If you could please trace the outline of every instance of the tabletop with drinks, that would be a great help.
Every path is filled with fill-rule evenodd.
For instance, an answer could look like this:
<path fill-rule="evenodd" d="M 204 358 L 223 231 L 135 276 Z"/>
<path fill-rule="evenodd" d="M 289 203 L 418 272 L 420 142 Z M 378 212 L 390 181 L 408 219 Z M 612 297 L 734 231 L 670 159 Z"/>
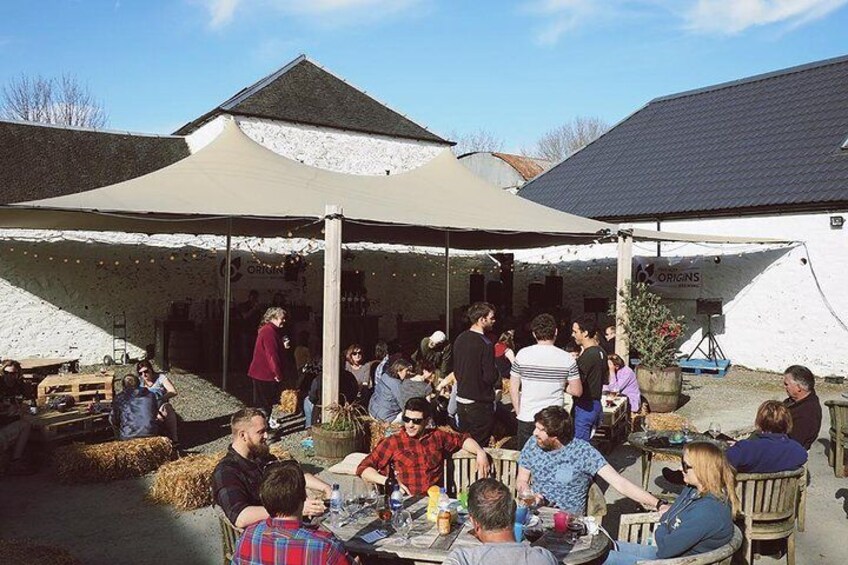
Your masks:
<path fill-rule="evenodd" d="M 395 496 L 379 494 L 376 490 L 365 496 L 347 496 L 339 509 L 325 518 L 321 525 L 342 540 L 347 550 L 355 554 L 392 556 L 420 563 L 441 563 L 454 548 L 482 544 L 474 535 L 465 506 L 468 492 L 462 492 L 457 500 L 449 499 L 445 493 L 437 487 L 432 487 L 428 495 L 416 497 L 402 497 L 394 490 Z M 519 501 L 515 530 L 516 538 L 549 549 L 565 564 L 579 564 L 596 560 L 606 553 L 610 543 L 591 518 L 587 519 L 547 507 L 535 508 L 535 496 L 531 494 L 526 497 L 531 506 Z"/>

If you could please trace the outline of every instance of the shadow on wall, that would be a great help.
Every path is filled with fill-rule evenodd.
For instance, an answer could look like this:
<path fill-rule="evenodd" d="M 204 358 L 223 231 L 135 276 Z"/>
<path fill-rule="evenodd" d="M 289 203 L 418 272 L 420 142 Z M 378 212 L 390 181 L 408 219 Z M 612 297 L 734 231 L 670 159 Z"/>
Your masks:
<path fill-rule="evenodd" d="M 93 361 L 112 354 L 113 316 L 126 312 L 128 344 L 143 351 L 146 345 L 154 342 L 154 319 L 167 317 L 170 302 L 190 299 L 195 303 L 191 318 L 201 319 L 203 299 L 218 297 L 216 257 L 212 252 L 195 248 L 160 248 L 147 246 L 96 244 L 76 242 L 6 242 L 0 246 L 0 287 L 6 287 L 0 295 L 0 303 L 7 314 L 0 324 L 0 351 L 5 355 L 75 355 Z"/>

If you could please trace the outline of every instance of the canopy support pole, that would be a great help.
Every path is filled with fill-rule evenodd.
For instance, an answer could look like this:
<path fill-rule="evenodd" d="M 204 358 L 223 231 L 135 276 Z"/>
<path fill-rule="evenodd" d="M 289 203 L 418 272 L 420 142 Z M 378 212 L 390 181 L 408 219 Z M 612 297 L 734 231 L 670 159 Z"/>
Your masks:
<path fill-rule="evenodd" d="M 445 262 L 444 260 L 445 268 L 445 334 L 450 341 L 451 315 L 450 286 L 450 256 L 449 252 L 450 248 L 450 232 L 445 230 Z"/>
<path fill-rule="evenodd" d="M 625 296 L 629 296 L 631 283 L 632 261 L 632 234 L 620 232 L 618 238 L 618 251 L 616 297 L 616 333 L 615 352 L 624 360 L 625 364 L 629 365 L 629 337 L 624 328 L 628 318 L 627 306 L 625 302 Z"/>
<path fill-rule="evenodd" d="M 229 354 L 230 307 L 231 295 L 231 274 L 232 252 L 231 242 L 232 234 L 232 218 L 228 218 L 227 223 L 225 273 L 224 305 L 223 312 L 222 360 L 222 390 L 227 391 L 227 385 Z"/>
<path fill-rule="evenodd" d="M 323 316 L 322 365 L 322 395 L 321 402 L 323 422 L 328 422 L 331 415 L 328 410 L 329 406 L 339 401 L 340 351 L 340 324 L 341 310 L 340 306 L 341 286 L 342 207 L 338 205 L 326 205 L 325 210 L 325 226 Z"/>

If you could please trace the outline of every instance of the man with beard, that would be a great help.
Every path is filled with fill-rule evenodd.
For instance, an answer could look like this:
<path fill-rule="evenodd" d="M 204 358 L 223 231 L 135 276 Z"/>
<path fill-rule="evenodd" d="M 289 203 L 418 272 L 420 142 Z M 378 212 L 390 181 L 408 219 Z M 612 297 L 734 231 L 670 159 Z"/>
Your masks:
<path fill-rule="evenodd" d="M 257 408 L 245 408 L 235 413 L 231 418 L 232 442 L 225 457 L 219 462 L 214 471 L 212 488 L 215 502 L 219 505 L 232 524 L 239 528 L 243 528 L 255 522 L 269 518 L 269 514 L 260 500 L 260 488 L 264 467 L 278 459 L 270 453 L 267 443 L 267 422 L 264 411 Z M 332 492 L 331 486 L 309 473 L 305 473 L 306 486 L 310 489 L 320 491 L 328 498 Z M 307 516 L 316 516 L 325 512 L 322 500 L 306 499 L 302 513 Z"/>
<path fill-rule="evenodd" d="M 540 504 L 554 506 L 569 512 L 582 514 L 586 513 L 589 488 L 597 474 L 620 493 L 650 509 L 660 510 L 661 500 L 624 478 L 609 464 L 599 452 L 586 441 L 574 437 L 573 423 L 567 411 L 560 406 L 552 406 L 539 411 L 535 416 L 534 442 L 528 441 L 522 450 L 519 459 L 519 469 L 517 477 L 517 488 L 519 492 L 529 489 L 531 475 L 537 499 Z"/>
<path fill-rule="evenodd" d="M 496 398 L 495 389 L 500 383 L 500 377 L 495 367 L 494 352 L 494 343 L 485 335 L 493 330 L 495 322 L 495 309 L 493 305 L 485 302 L 478 302 L 471 305 L 466 313 L 472 327 L 458 335 L 453 345 L 454 371 L 457 383 L 457 411 L 460 430 L 471 435 L 474 440 L 482 446 L 488 445 L 494 422 L 494 405 Z"/>

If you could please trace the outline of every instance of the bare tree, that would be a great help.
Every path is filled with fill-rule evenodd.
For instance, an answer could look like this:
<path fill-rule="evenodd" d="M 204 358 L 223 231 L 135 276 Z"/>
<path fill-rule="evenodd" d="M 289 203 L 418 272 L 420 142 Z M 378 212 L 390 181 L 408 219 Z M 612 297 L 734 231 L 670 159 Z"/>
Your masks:
<path fill-rule="evenodd" d="M 82 84 L 74 75 L 65 74 L 57 78 L 47 78 L 40 76 L 30 77 L 23 75 L 10 81 L 0 92 L 0 118 L 98 129 L 107 125 L 108 117 L 101 102 L 95 98 L 87 86 Z"/>
<path fill-rule="evenodd" d="M 455 131 L 449 132 L 449 137 L 457 143 L 452 149 L 457 156 L 472 152 L 486 151 L 491 152 L 498 152 L 503 150 L 504 145 L 504 141 L 491 132 L 482 128 L 469 133 L 460 134 Z"/>
<path fill-rule="evenodd" d="M 548 131 L 540 137 L 532 148 L 522 150 L 523 155 L 539 157 L 555 162 L 560 161 L 589 144 L 610 129 L 610 124 L 596 117 L 576 117 L 571 121 Z"/>

